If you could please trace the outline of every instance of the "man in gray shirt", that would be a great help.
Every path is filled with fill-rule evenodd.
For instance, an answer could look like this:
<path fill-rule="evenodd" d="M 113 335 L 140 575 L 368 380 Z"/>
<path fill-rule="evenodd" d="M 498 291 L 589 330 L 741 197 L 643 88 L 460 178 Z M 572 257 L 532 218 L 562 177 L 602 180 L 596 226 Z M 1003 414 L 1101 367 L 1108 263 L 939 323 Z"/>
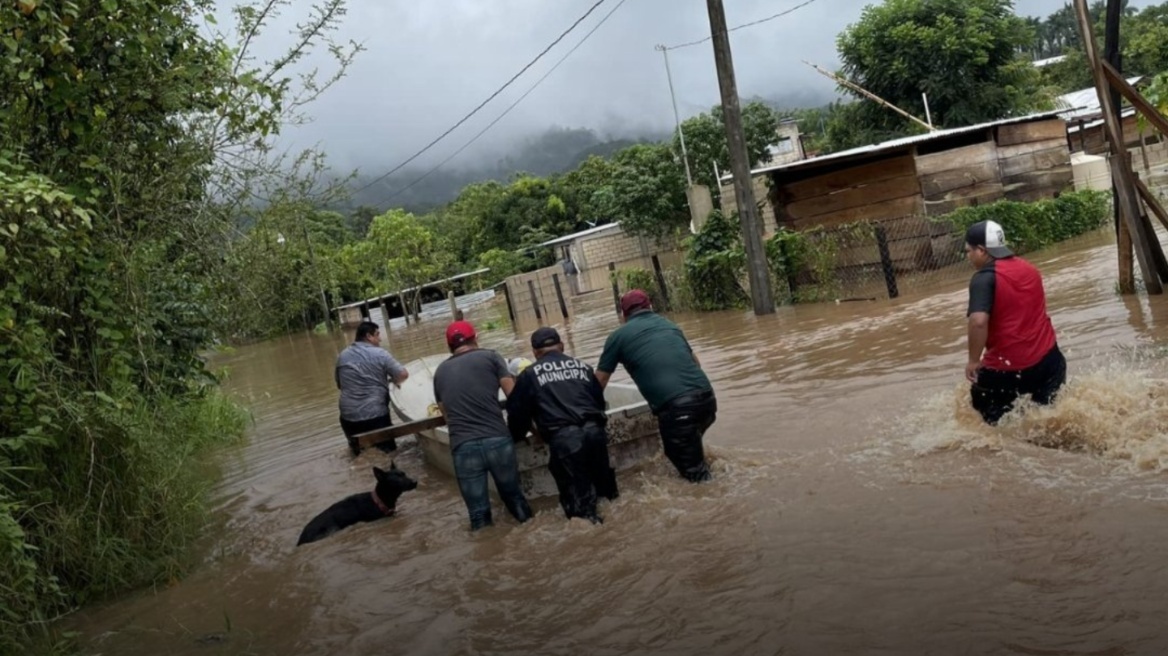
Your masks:
<path fill-rule="evenodd" d="M 463 321 L 452 322 L 446 332 L 447 343 L 452 355 L 437 367 L 433 380 L 435 398 L 447 421 L 453 463 L 461 494 L 468 511 L 472 531 L 489 526 L 493 523 L 487 475 L 492 477 L 500 497 L 513 517 L 521 523 L 531 518 L 533 513 L 521 489 L 517 458 L 509 428 L 504 420 L 498 397 L 500 388 L 508 396 L 514 385 L 514 379 L 502 357 L 495 351 L 479 348 L 473 324 Z"/>
<path fill-rule="evenodd" d="M 400 386 L 408 377 L 408 371 L 382 347 L 378 324 L 364 320 L 358 327 L 354 343 L 345 349 L 337 358 L 335 370 L 335 381 L 340 392 L 339 405 L 341 426 L 354 457 L 361 451 L 356 436 L 362 433 L 391 426 L 391 419 L 389 409 L 389 381 Z M 383 451 L 396 450 L 395 440 L 391 440 L 377 445 Z"/>

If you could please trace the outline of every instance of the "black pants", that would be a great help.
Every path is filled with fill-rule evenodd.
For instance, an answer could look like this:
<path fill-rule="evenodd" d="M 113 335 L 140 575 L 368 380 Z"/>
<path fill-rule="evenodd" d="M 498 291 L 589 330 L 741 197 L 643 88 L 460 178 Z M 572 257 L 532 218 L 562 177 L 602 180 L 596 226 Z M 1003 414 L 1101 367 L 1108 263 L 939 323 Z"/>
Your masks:
<path fill-rule="evenodd" d="M 340 423 L 354 457 L 360 453 L 360 447 L 356 438 L 357 435 L 374 430 L 391 427 L 392 423 L 391 417 L 388 413 L 385 415 L 366 420 L 350 421 L 340 418 Z M 396 450 L 396 441 L 392 439 L 376 445 L 376 448 L 385 452 L 390 452 Z"/>
<path fill-rule="evenodd" d="M 589 422 L 579 426 L 570 426 L 553 430 L 545 439 L 550 449 L 549 469 L 557 485 L 561 507 L 567 517 L 596 518 L 597 496 L 614 499 L 620 494 L 617 487 L 615 472 L 610 463 L 607 445 L 608 439 L 605 426 L 598 422 Z"/>
<path fill-rule="evenodd" d="M 704 433 L 715 422 L 717 409 L 716 399 L 712 390 L 682 395 L 668 402 L 656 412 L 665 454 L 682 477 L 692 482 L 706 481 L 712 477 L 704 457 L 703 440 Z"/>
<path fill-rule="evenodd" d="M 983 368 L 978 371 L 978 382 L 971 387 L 971 404 L 989 425 L 996 425 L 1001 418 L 1013 408 L 1020 395 L 1030 395 L 1034 402 L 1044 405 L 1051 404 L 1066 378 L 1066 361 L 1057 344 L 1035 365 L 1020 371 L 1002 371 Z"/>

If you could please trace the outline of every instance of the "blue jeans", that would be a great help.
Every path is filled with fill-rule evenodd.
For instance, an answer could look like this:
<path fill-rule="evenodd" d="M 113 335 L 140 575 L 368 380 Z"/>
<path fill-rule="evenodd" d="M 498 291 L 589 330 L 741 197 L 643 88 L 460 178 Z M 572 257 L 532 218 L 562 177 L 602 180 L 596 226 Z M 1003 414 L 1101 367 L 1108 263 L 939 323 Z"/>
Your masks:
<path fill-rule="evenodd" d="M 468 510 L 472 531 L 492 525 L 491 509 L 487 477 L 488 471 L 494 480 L 498 492 L 509 512 L 521 523 L 531 518 L 533 513 L 520 487 L 519 473 L 513 440 L 510 436 L 477 439 L 461 444 L 452 451 L 453 463 L 461 494 Z"/>

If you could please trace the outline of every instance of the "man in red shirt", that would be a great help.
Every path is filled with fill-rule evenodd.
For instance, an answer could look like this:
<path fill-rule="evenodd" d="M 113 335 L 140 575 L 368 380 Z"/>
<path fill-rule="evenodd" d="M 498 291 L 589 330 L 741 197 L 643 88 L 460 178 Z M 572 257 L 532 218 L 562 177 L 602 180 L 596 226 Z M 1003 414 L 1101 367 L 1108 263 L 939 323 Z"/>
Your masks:
<path fill-rule="evenodd" d="M 966 378 L 971 384 L 972 405 L 990 425 L 994 425 L 1011 410 L 1019 396 L 1026 394 L 1039 404 L 1050 404 L 1066 379 L 1066 361 L 1057 344 L 1054 330 L 1046 309 L 1046 302 L 1041 275 L 1033 265 L 1012 253 L 1006 246 L 1003 228 L 994 221 L 981 221 L 967 229 L 965 248 L 968 258 L 977 270 L 971 279 L 968 313 L 968 362 L 965 369 Z"/>

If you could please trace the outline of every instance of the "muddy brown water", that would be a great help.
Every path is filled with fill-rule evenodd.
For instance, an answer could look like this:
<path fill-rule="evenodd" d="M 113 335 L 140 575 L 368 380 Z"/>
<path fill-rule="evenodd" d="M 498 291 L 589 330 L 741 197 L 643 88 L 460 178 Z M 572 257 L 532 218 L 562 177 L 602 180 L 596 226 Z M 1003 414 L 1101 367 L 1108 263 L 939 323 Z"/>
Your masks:
<path fill-rule="evenodd" d="M 603 506 L 604 526 L 565 521 L 551 500 L 540 501 L 535 521 L 519 527 L 496 505 L 497 526 L 472 536 L 454 482 L 424 465 L 414 447 L 402 447 L 395 461 L 420 481 L 392 519 L 359 526 L 299 550 L 293 546 L 304 523 L 338 498 L 373 487 L 370 467 L 389 460 L 375 451 L 350 460 L 338 428 L 332 366 L 345 337 L 297 335 L 242 349 L 215 361 L 230 372 L 228 388 L 250 405 L 256 419 L 247 444 L 222 455 L 225 476 L 217 494 L 218 518 L 201 564 L 185 580 L 81 612 L 68 621 L 89 654 L 1160 654 L 1168 649 L 1168 396 L 1160 380 L 1168 378 L 1168 299 L 1122 298 L 1114 293 L 1114 246 L 1100 233 L 1033 256 L 1046 275 L 1051 312 L 1070 365 L 1071 381 L 1058 407 L 1032 410 L 997 430 L 982 428 L 965 405 L 962 381 L 966 270 L 940 280 L 926 293 L 891 301 L 803 306 L 758 319 L 748 312 L 674 316 L 689 336 L 714 383 L 721 411 L 707 438 L 717 480 L 701 487 L 683 483 L 662 460 L 621 476 L 622 498 Z M 440 351 L 443 320 L 391 327 L 388 345 L 402 359 Z M 598 314 L 578 318 L 564 331 L 573 352 L 594 363 L 616 317 Z M 525 354 L 524 337 L 505 328 L 484 331 L 483 343 L 509 356 Z M 498 305 L 469 309 L 467 317 L 487 326 L 503 311 Z M 1079 451 L 1043 449 L 1026 440 L 1054 439 Z"/>

